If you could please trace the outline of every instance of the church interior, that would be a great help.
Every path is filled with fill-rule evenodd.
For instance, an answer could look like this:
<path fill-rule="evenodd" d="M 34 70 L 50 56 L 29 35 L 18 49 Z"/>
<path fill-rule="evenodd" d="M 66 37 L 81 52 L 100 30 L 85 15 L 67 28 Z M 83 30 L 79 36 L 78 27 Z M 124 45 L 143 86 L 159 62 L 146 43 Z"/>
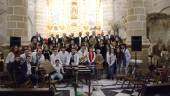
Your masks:
<path fill-rule="evenodd" d="M 0 0 L 0 96 L 83 96 L 170 96 L 170 48 L 170 22 L 170 0 Z"/>

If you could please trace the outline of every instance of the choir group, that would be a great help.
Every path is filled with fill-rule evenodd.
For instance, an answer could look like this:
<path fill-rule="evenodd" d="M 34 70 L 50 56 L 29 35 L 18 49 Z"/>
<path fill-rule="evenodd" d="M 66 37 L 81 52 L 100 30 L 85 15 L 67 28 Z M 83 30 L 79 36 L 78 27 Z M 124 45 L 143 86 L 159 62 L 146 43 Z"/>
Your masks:
<path fill-rule="evenodd" d="M 91 69 L 93 75 L 99 77 L 96 79 L 99 79 L 104 78 L 103 74 L 107 74 L 106 78 L 110 79 L 114 79 L 114 77 L 118 74 L 127 74 L 128 70 L 128 66 L 131 58 L 131 55 L 126 45 L 120 37 L 112 34 L 110 30 L 105 36 L 103 31 L 101 34 L 96 34 L 94 30 L 91 35 L 87 31 L 85 36 L 83 37 L 81 31 L 76 38 L 73 33 L 69 36 L 68 36 L 64 33 L 61 37 L 57 34 L 55 37 L 52 33 L 49 38 L 42 38 L 40 34 L 37 33 L 36 35 L 31 38 L 31 42 L 29 46 L 23 46 L 21 47 L 17 46 L 13 46 L 7 56 L 5 62 L 6 66 L 5 67 L 6 71 L 10 74 L 13 79 L 15 78 L 17 85 L 23 84 L 26 80 L 30 79 L 35 88 L 36 86 L 37 88 L 37 82 L 39 82 L 39 77 L 37 72 L 38 72 L 40 66 L 45 62 L 49 62 L 48 64 L 52 65 L 54 69 L 50 76 L 51 79 L 60 81 L 64 78 L 63 74 L 65 74 L 63 66 L 67 66 L 80 65 L 89 66 L 94 65 Z"/>

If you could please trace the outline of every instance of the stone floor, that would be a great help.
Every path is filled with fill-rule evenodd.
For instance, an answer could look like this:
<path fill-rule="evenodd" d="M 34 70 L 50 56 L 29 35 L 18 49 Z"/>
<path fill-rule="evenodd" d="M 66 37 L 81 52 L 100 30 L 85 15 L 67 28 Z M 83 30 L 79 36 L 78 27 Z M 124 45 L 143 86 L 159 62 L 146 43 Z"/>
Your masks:
<path fill-rule="evenodd" d="M 131 90 L 133 89 L 126 88 L 126 84 L 124 88 L 123 87 L 122 89 L 120 84 L 116 85 L 115 84 L 116 81 L 114 80 L 108 80 L 104 79 L 102 80 L 96 81 L 92 81 L 92 86 L 91 90 L 92 94 L 91 92 L 92 95 L 90 96 L 138 96 L 138 92 L 134 91 Z M 67 84 L 61 84 L 56 86 L 61 88 L 57 88 L 57 90 L 60 91 L 56 93 L 56 96 L 75 96 L 74 89 L 73 87 L 63 87 Z M 88 91 L 88 86 L 83 84 L 79 84 L 78 93 L 79 95 L 77 96 L 89 96 L 87 95 Z"/>

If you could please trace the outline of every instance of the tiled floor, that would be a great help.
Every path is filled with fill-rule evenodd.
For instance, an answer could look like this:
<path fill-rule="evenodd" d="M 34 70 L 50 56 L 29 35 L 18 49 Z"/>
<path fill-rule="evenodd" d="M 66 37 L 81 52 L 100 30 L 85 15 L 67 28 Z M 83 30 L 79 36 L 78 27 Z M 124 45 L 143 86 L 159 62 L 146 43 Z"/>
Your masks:
<path fill-rule="evenodd" d="M 121 85 L 115 85 L 115 82 L 117 81 L 112 80 L 108 80 L 104 79 L 106 80 L 92 81 L 91 96 L 137 96 L 138 94 L 138 92 L 132 91 L 132 89 L 121 88 Z M 58 88 L 56 89 L 61 90 L 58 95 L 56 93 L 56 96 L 71 96 L 75 96 L 74 89 L 73 87 L 67 87 L 65 88 Z M 87 95 L 88 91 L 88 86 L 86 85 L 81 84 L 79 85 L 80 87 L 78 89 L 78 94 L 85 94 L 83 95 L 79 95 L 82 96 L 89 96 Z M 61 84 L 56 86 L 60 87 L 64 87 L 66 85 L 64 84 Z M 99 85 L 101 86 L 98 86 Z"/>

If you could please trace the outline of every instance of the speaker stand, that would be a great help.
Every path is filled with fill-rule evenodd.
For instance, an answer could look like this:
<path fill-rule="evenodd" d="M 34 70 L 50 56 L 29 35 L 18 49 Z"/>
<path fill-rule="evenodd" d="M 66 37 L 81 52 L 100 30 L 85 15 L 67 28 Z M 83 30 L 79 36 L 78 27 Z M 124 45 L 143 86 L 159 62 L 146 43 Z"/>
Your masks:
<path fill-rule="evenodd" d="M 135 75 L 136 73 L 137 61 L 137 51 L 135 51 L 135 61 L 134 68 L 133 69 Z"/>

